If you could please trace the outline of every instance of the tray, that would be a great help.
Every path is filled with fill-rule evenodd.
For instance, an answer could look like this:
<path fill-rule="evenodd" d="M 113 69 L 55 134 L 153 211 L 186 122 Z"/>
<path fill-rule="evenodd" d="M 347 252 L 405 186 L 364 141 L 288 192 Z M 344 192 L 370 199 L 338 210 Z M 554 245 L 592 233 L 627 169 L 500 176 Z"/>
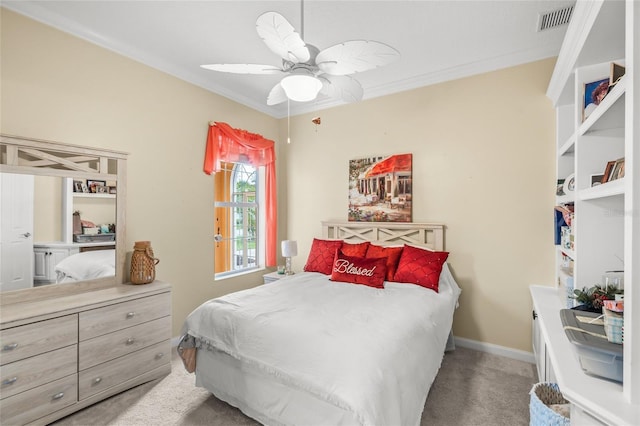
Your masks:
<path fill-rule="evenodd" d="M 74 237 L 74 242 L 80 243 L 97 242 L 110 242 L 115 241 L 115 233 L 106 233 L 102 234 L 91 235 L 81 234 L 74 234 L 73 239 Z"/>
<path fill-rule="evenodd" d="M 597 318 L 601 314 L 569 309 L 562 309 L 560 313 L 561 319 L 566 335 L 577 351 L 581 367 L 586 373 L 618 382 L 622 382 L 623 374 L 623 346 L 607 341 L 603 323 L 598 324 L 592 324 L 580 321 L 577 317 Z"/>

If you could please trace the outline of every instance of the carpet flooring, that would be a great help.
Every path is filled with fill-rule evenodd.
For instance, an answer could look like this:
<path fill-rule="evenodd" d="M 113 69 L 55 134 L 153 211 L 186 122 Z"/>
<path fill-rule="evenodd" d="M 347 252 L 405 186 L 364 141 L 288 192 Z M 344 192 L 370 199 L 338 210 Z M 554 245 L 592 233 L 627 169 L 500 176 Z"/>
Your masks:
<path fill-rule="evenodd" d="M 428 396 L 420 425 L 441 426 L 516 426 L 529 424 L 529 391 L 538 378 L 533 364 L 459 347 L 454 351 L 446 353 L 441 368 Z M 219 400 L 205 390 L 194 386 L 194 376 L 186 373 L 174 349 L 172 361 L 172 373 L 164 378 L 138 386 L 57 421 L 54 426 L 87 426 L 92 425 L 119 426 L 174 425 L 189 426 L 193 425 L 226 426 L 259 425 L 255 421 L 247 417 L 237 409 Z"/>

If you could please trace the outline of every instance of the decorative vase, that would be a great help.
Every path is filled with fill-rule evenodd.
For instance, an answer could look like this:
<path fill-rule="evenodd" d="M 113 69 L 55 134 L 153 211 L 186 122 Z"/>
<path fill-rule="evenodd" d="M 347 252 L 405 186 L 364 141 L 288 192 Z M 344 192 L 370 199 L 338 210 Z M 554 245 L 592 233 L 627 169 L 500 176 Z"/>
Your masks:
<path fill-rule="evenodd" d="M 74 235 L 82 234 L 82 229 L 80 212 L 78 211 L 74 211 L 72 216 L 73 232 Z"/>
<path fill-rule="evenodd" d="M 159 264 L 159 259 L 155 258 L 149 241 L 137 241 L 134 245 L 134 249 L 131 260 L 130 280 L 132 284 L 144 284 L 151 283 L 155 278 L 155 265 Z"/>

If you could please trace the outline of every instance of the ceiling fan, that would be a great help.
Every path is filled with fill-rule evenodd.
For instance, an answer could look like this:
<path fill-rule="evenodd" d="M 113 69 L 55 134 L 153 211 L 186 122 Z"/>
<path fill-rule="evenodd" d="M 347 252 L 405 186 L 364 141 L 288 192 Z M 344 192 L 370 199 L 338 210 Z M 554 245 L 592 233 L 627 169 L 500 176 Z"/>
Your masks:
<path fill-rule="evenodd" d="M 259 36 L 271 50 L 282 58 L 282 67 L 254 64 L 217 64 L 201 65 L 202 68 L 215 71 L 242 74 L 267 75 L 279 74 L 284 75 L 281 81 L 272 88 L 267 99 L 267 105 L 275 105 L 290 100 L 301 102 L 313 101 L 320 94 L 333 98 L 340 98 L 348 103 L 362 100 L 363 90 L 359 82 L 349 75 L 386 65 L 398 59 L 400 55 L 397 50 L 381 42 L 361 40 L 348 41 L 320 50 L 316 47 L 303 41 L 304 35 L 304 4 L 302 3 L 301 12 L 302 36 L 297 33 L 294 28 L 283 16 L 276 12 L 267 12 L 259 16 L 256 22 L 256 29 Z"/>

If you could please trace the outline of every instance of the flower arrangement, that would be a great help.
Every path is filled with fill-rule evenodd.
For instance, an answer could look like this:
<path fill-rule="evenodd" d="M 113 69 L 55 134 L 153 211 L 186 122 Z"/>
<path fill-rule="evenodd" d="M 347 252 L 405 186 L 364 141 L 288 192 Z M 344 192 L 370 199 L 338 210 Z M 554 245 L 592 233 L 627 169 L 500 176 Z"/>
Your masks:
<path fill-rule="evenodd" d="M 596 285 L 590 288 L 583 287 L 582 289 L 575 289 L 572 298 L 582 305 L 581 309 L 590 310 L 596 312 L 602 312 L 602 308 L 604 304 L 604 300 L 614 300 L 616 294 L 623 294 L 625 290 L 619 289 L 615 286 L 604 287 L 601 285 Z"/>

